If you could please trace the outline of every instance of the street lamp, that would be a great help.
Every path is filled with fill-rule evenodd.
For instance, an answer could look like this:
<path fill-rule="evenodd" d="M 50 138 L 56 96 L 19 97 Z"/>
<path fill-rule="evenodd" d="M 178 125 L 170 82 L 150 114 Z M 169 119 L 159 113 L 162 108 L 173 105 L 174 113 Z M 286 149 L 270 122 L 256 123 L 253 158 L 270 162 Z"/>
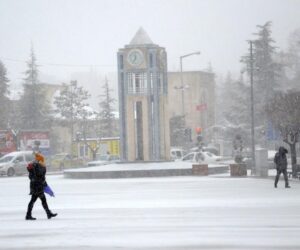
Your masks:
<path fill-rule="evenodd" d="M 188 57 L 194 55 L 200 55 L 200 51 L 195 52 L 191 53 L 181 56 L 180 57 L 180 75 L 181 85 L 180 89 L 182 90 L 182 113 L 183 119 L 185 119 L 185 115 L 184 100 L 184 91 L 186 87 L 185 85 L 184 87 L 183 80 L 183 76 L 182 63 L 182 59 L 186 57 Z"/>

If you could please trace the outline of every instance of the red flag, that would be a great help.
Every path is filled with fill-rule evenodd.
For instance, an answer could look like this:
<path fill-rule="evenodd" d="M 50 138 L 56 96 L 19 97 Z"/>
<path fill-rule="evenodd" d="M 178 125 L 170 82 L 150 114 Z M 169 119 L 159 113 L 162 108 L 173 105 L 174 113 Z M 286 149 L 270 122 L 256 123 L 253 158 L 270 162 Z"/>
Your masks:
<path fill-rule="evenodd" d="M 201 104 L 196 105 L 196 110 L 201 112 L 202 111 L 206 110 L 207 108 L 207 104 L 205 103 Z"/>

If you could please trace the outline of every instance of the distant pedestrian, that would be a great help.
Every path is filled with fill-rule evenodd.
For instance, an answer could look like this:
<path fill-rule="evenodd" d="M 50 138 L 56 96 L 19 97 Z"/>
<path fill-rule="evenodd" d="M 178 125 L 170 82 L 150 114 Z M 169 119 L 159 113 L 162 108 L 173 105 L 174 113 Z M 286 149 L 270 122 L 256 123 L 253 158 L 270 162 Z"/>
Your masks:
<path fill-rule="evenodd" d="M 30 189 L 31 199 L 28 205 L 27 213 L 25 219 L 28 220 L 34 220 L 37 218 L 32 217 L 32 211 L 34 204 L 38 198 L 41 200 L 43 208 L 44 208 L 47 214 L 48 219 L 52 219 L 50 218 L 57 216 L 57 214 L 52 213 L 48 207 L 47 201 L 44 193 L 44 189 L 47 185 L 45 178 L 46 171 L 46 167 L 44 163 L 44 158 L 40 153 L 36 153 L 35 156 L 35 161 L 29 164 L 28 165 L 27 169 L 29 173 L 29 177 L 31 182 Z"/>
<path fill-rule="evenodd" d="M 282 147 L 280 147 L 278 152 L 276 153 L 274 158 L 274 162 L 276 165 L 277 174 L 275 180 L 274 187 L 277 188 L 277 186 L 281 173 L 283 173 L 285 182 L 285 186 L 286 188 L 290 188 L 288 180 L 287 171 L 287 159 L 286 155 L 288 152 L 288 150 L 286 148 Z"/>

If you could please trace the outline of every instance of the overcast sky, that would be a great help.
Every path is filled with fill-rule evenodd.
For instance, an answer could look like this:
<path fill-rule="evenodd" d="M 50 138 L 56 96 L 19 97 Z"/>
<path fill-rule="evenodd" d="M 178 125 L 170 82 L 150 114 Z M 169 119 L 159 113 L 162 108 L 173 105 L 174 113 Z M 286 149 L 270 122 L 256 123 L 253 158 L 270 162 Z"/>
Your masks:
<path fill-rule="evenodd" d="M 246 40 L 252 38 L 258 24 L 263 24 L 269 20 L 273 22 L 273 36 L 280 48 L 285 48 L 289 33 L 300 27 L 300 0 L 132 0 L 0 0 L 0 59 L 6 65 L 12 84 L 20 84 L 26 67 L 22 61 L 27 61 L 32 41 L 41 71 L 55 82 L 69 81 L 73 72 L 98 71 L 103 73 L 116 71 L 116 52 L 131 40 L 139 27 L 143 27 L 154 43 L 166 48 L 168 55 L 168 64 L 169 70 L 179 70 L 179 56 L 188 53 L 199 50 L 202 55 L 185 58 L 183 66 L 185 70 L 199 70 L 207 68 L 209 61 L 217 74 L 224 74 L 228 71 L 235 73 L 239 72 L 240 67 L 239 58 L 247 49 Z M 77 65 L 94 65 L 93 68 Z M 74 65 L 69 68 L 65 65 Z M 55 66 L 50 64 L 62 64 Z"/>

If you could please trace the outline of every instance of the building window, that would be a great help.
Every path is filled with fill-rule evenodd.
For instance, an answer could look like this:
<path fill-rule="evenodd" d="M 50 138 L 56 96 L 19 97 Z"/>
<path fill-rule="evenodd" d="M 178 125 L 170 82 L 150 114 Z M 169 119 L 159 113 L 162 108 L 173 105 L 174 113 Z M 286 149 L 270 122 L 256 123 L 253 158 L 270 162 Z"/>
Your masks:
<path fill-rule="evenodd" d="M 85 144 L 81 144 L 79 147 L 79 156 L 85 158 L 83 157 L 88 157 L 88 148 Z"/>
<path fill-rule="evenodd" d="M 147 93 L 147 73 L 141 72 L 143 73 L 128 73 L 128 78 L 127 76 L 128 84 L 128 93 L 131 94 L 143 94 Z"/>
<path fill-rule="evenodd" d="M 153 93 L 153 74 L 154 73 L 150 72 L 150 85 L 151 93 Z"/>
<path fill-rule="evenodd" d="M 124 67 L 123 59 L 123 55 L 120 55 L 119 57 L 119 61 L 120 69 L 123 69 Z"/>
<path fill-rule="evenodd" d="M 203 90 L 203 91 L 200 98 L 200 106 L 201 108 L 199 109 L 200 118 L 202 128 L 207 128 L 208 121 L 207 116 L 208 115 L 207 112 L 207 105 L 208 107 L 207 100 L 207 95 L 205 90 Z"/>
<path fill-rule="evenodd" d="M 149 58 L 149 63 L 151 69 L 153 66 L 153 55 L 154 54 L 150 53 Z"/>

